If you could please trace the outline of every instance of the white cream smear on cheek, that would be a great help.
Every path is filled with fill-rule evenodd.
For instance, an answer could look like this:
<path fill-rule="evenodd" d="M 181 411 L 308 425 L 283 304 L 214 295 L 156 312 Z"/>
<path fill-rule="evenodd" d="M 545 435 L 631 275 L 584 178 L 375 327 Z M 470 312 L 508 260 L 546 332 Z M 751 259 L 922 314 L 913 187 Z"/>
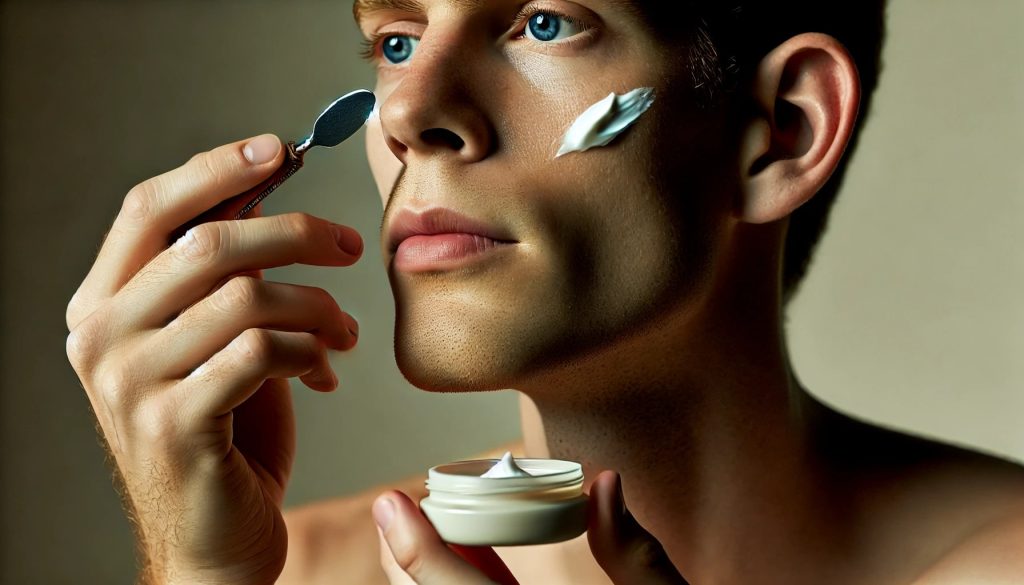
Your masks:
<path fill-rule="evenodd" d="M 571 126 L 564 136 L 562 144 L 557 153 L 556 158 L 572 152 L 582 152 L 592 148 L 606 146 L 631 126 L 654 102 L 654 89 L 649 87 L 641 87 L 620 95 L 612 93 L 583 112 Z"/>
<path fill-rule="evenodd" d="M 505 478 L 532 477 L 532 475 L 519 467 L 510 452 L 506 452 L 502 458 L 492 467 L 486 472 L 479 477 L 483 478 Z"/>

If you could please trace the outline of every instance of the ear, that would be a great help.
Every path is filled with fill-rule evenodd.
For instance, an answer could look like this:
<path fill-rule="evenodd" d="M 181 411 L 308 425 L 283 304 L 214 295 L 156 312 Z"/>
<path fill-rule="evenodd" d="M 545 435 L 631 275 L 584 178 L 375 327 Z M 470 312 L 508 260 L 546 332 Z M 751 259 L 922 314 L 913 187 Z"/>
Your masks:
<path fill-rule="evenodd" d="M 804 33 L 788 39 L 767 55 L 758 66 L 752 89 L 756 108 L 753 116 L 741 135 L 740 161 L 742 170 L 741 193 L 737 214 L 742 221 L 750 223 L 767 223 L 784 218 L 812 197 L 826 182 L 841 159 L 855 126 L 860 102 L 860 80 L 855 63 L 845 48 L 833 36 L 817 33 Z"/>

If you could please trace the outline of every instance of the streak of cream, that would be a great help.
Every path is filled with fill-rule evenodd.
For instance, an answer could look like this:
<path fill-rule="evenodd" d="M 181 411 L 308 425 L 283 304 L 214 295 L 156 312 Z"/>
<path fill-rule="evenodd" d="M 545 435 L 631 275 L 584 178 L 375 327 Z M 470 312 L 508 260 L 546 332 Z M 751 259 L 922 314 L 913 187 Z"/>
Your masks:
<path fill-rule="evenodd" d="M 583 112 L 574 122 L 564 136 L 562 144 L 557 153 L 556 158 L 572 152 L 582 152 L 592 148 L 606 146 L 630 127 L 654 102 L 654 88 L 642 87 L 620 95 L 612 93 Z"/>

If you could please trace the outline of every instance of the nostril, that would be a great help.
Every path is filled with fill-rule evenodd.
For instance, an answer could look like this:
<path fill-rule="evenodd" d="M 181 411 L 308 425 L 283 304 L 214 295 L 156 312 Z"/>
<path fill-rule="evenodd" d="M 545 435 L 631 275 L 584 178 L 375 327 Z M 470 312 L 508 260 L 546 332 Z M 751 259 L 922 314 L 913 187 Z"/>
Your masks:
<path fill-rule="evenodd" d="M 452 131 L 442 128 L 432 128 L 422 132 L 420 137 L 424 144 L 431 146 L 447 148 L 456 151 L 461 151 L 465 145 L 464 140 Z"/>

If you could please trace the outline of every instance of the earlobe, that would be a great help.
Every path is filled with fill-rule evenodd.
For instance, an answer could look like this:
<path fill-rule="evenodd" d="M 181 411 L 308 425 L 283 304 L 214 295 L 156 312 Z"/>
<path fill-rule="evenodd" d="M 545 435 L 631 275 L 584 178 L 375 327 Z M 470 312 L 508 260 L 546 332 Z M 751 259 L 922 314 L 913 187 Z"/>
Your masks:
<path fill-rule="evenodd" d="M 816 194 L 829 178 L 841 159 L 855 127 L 860 101 L 860 80 L 852 57 L 834 37 L 818 33 L 805 33 L 791 38 L 777 47 L 760 61 L 751 89 L 756 109 L 741 135 L 739 162 L 742 170 L 740 199 L 737 204 L 737 217 L 747 223 L 766 223 L 783 219 Z"/>

